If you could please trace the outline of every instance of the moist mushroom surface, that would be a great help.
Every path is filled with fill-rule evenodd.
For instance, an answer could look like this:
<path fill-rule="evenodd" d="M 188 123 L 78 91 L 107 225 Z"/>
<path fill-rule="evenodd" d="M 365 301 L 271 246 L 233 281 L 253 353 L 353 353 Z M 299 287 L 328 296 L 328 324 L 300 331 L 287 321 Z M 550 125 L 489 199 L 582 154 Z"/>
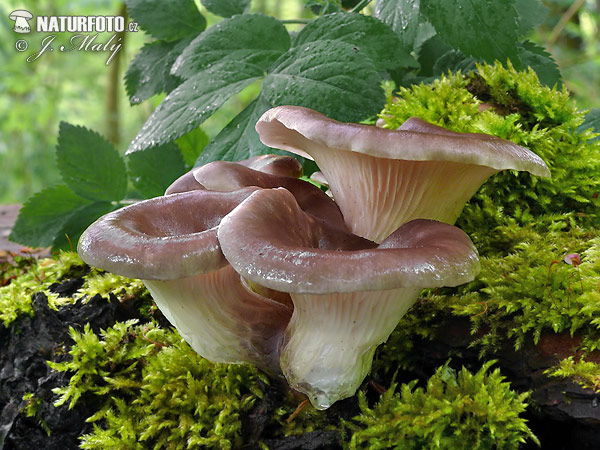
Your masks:
<path fill-rule="evenodd" d="M 409 119 L 397 130 L 384 129 L 375 126 L 338 122 L 310 109 L 296 106 L 280 106 L 265 112 L 256 125 L 261 141 L 268 146 L 285 150 L 315 160 L 326 179 L 349 228 L 358 235 L 380 242 L 402 224 L 417 218 L 433 219 L 448 223 L 454 223 L 465 204 L 487 178 L 500 170 L 510 169 L 530 172 L 538 176 L 549 176 L 549 171 L 545 163 L 535 154 L 527 149 L 500 138 L 484 134 L 455 133 L 416 118 Z"/>
<path fill-rule="evenodd" d="M 353 395 L 369 370 L 376 346 L 384 342 L 424 287 L 455 286 L 472 280 L 479 269 L 477 253 L 470 239 L 456 227 L 430 220 L 415 220 L 402 226 L 379 245 L 318 220 L 300 208 L 293 195 L 283 188 L 256 191 L 223 219 L 217 233 L 223 253 L 234 269 L 250 281 L 275 290 L 290 293 L 294 306 L 293 314 L 283 336 L 280 364 L 289 385 L 306 394 L 316 408 L 325 409 L 338 400 Z"/>
<path fill-rule="evenodd" d="M 257 189 L 247 188 L 239 191 L 225 193 L 199 190 L 159 197 L 134 204 L 105 215 L 89 227 L 81 237 L 78 248 L 79 255 L 86 263 L 125 276 L 142 279 L 162 312 L 194 350 L 204 357 L 217 362 L 249 362 L 276 376 L 279 374 L 279 341 L 291 315 L 291 302 L 280 294 L 277 298 L 268 298 L 253 290 L 229 265 L 221 253 L 216 231 L 221 219 Z"/>

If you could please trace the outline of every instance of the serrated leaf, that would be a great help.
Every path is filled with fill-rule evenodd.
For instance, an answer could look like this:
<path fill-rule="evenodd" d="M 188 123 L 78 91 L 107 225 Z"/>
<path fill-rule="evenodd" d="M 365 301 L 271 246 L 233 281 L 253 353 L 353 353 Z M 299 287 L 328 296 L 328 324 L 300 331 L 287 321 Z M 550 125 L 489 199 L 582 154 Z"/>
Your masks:
<path fill-rule="evenodd" d="M 260 142 L 259 136 L 255 129 L 255 125 L 262 114 L 273 106 L 260 95 L 253 101 L 224 128 L 219 133 L 204 149 L 196 163 L 196 167 L 210 162 L 220 160 L 237 161 L 261 154 L 269 153 L 270 149 Z"/>
<path fill-rule="evenodd" d="M 420 19 L 420 0 L 375 0 L 374 16 L 391 27 L 398 36 L 402 44 L 403 48 L 409 50 L 413 49 L 419 27 Z"/>
<path fill-rule="evenodd" d="M 515 6 L 515 0 L 496 1 L 482 0 L 423 0 L 421 11 L 434 26 L 439 35 L 452 46 L 461 50 L 466 54 L 491 63 L 498 60 L 504 63 L 509 58 L 516 68 L 520 68 L 520 62 L 517 51 L 518 32 L 517 13 Z"/>
<path fill-rule="evenodd" d="M 138 104 L 152 96 L 164 92 L 169 92 L 182 82 L 180 78 L 170 74 L 170 70 L 176 59 L 187 45 L 191 42 L 192 38 L 187 37 L 181 40 L 172 42 L 160 41 L 156 41 L 146 44 L 136 55 L 128 67 L 125 77 L 125 85 L 131 104 Z"/>
<path fill-rule="evenodd" d="M 294 47 L 301 47 L 311 43 L 326 40 L 344 42 L 359 48 L 363 54 L 371 58 L 377 68 L 381 70 L 414 66 L 416 62 L 403 47 L 398 37 L 389 26 L 372 17 L 356 13 L 334 13 L 317 18 L 305 26 L 298 34 L 294 40 Z"/>
<path fill-rule="evenodd" d="M 193 77 L 198 71 L 208 68 L 216 63 L 227 61 L 251 64 L 260 67 L 265 71 L 279 57 L 289 49 L 290 39 L 288 32 L 282 24 L 274 18 L 258 14 L 238 16 L 223 20 L 214 25 L 191 42 L 178 58 L 172 68 L 172 73 L 186 79 Z"/>
<path fill-rule="evenodd" d="M 125 164 L 118 152 L 109 142 L 97 133 L 80 126 L 74 126 L 62 121 L 59 128 L 58 144 L 56 150 L 57 166 L 65 184 L 77 195 L 93 200 L 104 201 L 119 201 L 125 196 L 127 185 L 127 178 Z"/>
<path fill-rule="evenodd" d="M 541 83 L 551 87 L 555 85 L 560 87 L 562 84 L 562 77 L 559 69 L 552 57 L 544 48 L 530 41 L 524 41 L 518 45 L 519 53 L 522 62 L 525 67 L 529 66 L 535 71 Z"/>
<path fill-rule="evenodd" d="M 263 81 L 260 94 L 272 105 L 293 105 L 309 107 L 337 120 L 351 122 L 357 122 L 377 113 L 383 108 L 384 96 L 378 71 L 371 60 L 358 47 L 339 41 L 329 41 L 325 40 L 308 43 L 290 50 L 277 61 L 274 68 Z"/>
<path fill-rule="evenodd" d="M 535 27 L 543 23 L 549 12 L 549 8 L 542 3 L 541 0 L 516 0 L 515 6 L 518 13 L 517 19 L 519 36 L 525 36 Z"/>
<path fill-rule="evenodd" d="M 441 56 L 435 63 L 433 69 L 433 75 L 437 76 L 448 73 L 449 71 L 455 73 L 459 71 L 466 73 L 476 68 L 476 62 L 474 58 L 465 56 L 462 52 L 455 50 L 450 50 L 450 51 Z"/>
<path fill-rule="evenodd" d="M 66 223 L 77 210 L 90 204 L 90 201 L 75 194 L 65 185 L 60 185 L 47 188 L 29 198 L 24 204 L 20 211 L 15 224 L 9 238 L 12 241 L 33 247 L 44 247 L 52 245 L 55 238 Z"/>
<path fill-rule="evenodd" d="M 425 77 L 429 77 L 434 75 L 434 68 L 435 64 L 441 57 L 453 49 L 437 35 L 434 35 L 422 43 L 419 53 L 418 61 L 420 65 L 419 75 Z"/>
<path fill-rule="evenodd" d="M 180 150 L 184 162 L 187 167 L 193 167 L 199 156 L 210 140 L 206 133 L 199 127 L 182 136 L 175 141 Z"/>
<path fill-rule="evenodd" d="M 130 177 L 136 190 L 146 198 L 151 198 L 163 195 L 167 187 L 176 179 L 185 173 L 186 169 L 184 162 L 178 147 L 175 143 L 170 143 L 142 151 L 133 153 L 128 156 L 128 166 Z"/>
<path fill-rule="evenodd" d="M 93 203 L 76 209 L 59 231 L 52 243 L 52 249 L 56 250 L 60 249 L 65 250 L 77 250 L 77 245 L 80 237 L 84 230 L 96 220 L 106 214 L 119 208 L 119 205 L 107 202 L 95 202 Z"/>
<path fill-rule="evenodd" d="M 209 117 L 231 96 L 237 93 L 263 75 L 263 69 L 258 66 L 240 62 L 224 62 L 212 66 L 198 73 L 193 77 L 184 82 L 168 95 L 148 119 L 128 148 L 127 154 L 171 142 L 200 125 L 205 120 Z"/>
<path fill-rule="evenodd" d="M 203 31 L 206 27 L 206 21 L 197 8 L 193 0 L 171 0 L 167 1 L 159 0 L 126 0 L 127 9 L 129 14 L 139 25 L 144 30 L 155 38 L 170 41 L 177 40 L 190 35 L 195 35 Z"/>
<path fill-rule="evenodd" d="M 250 7 L 250 0 L 201 0 L 202 5 L 209 11 L 214 14 L 221 17 L 228 18 L 237 14 L 244 14 Z"/>
<path fill-rule="evenodd" d="M 586 115 L 582 124 L 578 127 L 578 131 L 581 132 L 587 129 L 593 129 L 594 133 L 600 133 L 600 108 L 592 108 Z M 592 139 L 591 142 L 600 140 L 600 135 Z"/>

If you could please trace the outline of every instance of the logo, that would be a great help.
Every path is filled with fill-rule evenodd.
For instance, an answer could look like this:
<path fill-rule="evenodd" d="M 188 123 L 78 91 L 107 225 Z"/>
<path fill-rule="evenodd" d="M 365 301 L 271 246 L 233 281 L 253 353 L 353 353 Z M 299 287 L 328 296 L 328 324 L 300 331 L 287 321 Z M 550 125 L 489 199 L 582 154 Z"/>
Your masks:
<path fill-rule="evenodd" d="M 39 50 L 27 56 L 26 61 L 30 63 L 39 59 L 42 55 L 57 51 L 61 53 L 76 52 L 95 52 L 108 54 L 105 64 L 109 65 L 122 48 L 123 33 L 138 31 L 138 24 L 134 22 L 126 23 L 126 18 L 121 16 L 36 16 L 34 29 L 38 34 L 45 33 L 51 33 L 41 38 Z M 31 33 L 32 29 L 29 23 L 34 17 L 31 12 L 24 10 L 16 10 L 9 14 L 9 19 L 14 21 L 13 31 L 20 34 Z M 20 39 L 15 42 L 16 51 L 23 52 L 29 50 L 29 42 L 24 39 Z M 99 35 L 109 33 L 113 35 L 104 38 Z M 67 32 L 70 36 L 64 36 Z"/>
<path fill-rule="evenodd" d="M 28 11 L 24 10 L 16 10 L 9 14 L 9 18 L 15 22 L 14 24 L 13 31 L 17 33 L 21 33 L 23 34 L 31 32 L 31 28 L 29 22 L 33 17 L 32 13 Z"/>

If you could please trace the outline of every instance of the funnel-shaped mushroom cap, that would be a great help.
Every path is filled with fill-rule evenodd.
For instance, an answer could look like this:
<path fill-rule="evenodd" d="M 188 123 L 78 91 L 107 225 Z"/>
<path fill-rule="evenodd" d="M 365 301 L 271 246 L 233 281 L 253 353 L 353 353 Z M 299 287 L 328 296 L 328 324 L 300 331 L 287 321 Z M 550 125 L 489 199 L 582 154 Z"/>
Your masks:
<path fill-rule="evenodd" d="M 230 264 L 245 278 L 275 290 L 294 293 L 311 293 L 315 294 L 415 287 L 455 286 L 472 280 L 479 269 L 477 251 L 468 236 L 460 229 L 443 223 L 429 220 L 415 220 L 400 227 L 379 245 L 316 220 L 300 208 L 291 194 L 284 189 L 258 190 L 222 220 L 218 235 L 222 250 Z"/>
<path fill-rule="evenodd" d="M 322 191 L 311 183 L 291 177 L 272 174 L 252 169 L 241 164 L 223 161 L 216 161 L 194 169 L 193 174 L 197 182 L 209 190 L 226 192 L 240 189 L 249 186 L 254 186 L 262 188 L 271 188 L 282 187 L 291 192 L 302 209 L 316 217 L 324 220 L 341 228 L 346 229 L 343 217 L 338 206 Z"/>
<path fill-rule="evenodd" d="M 236 271 L 251 281 L 270 288 L 290 293 L 294 306 L 292 318 L 285 331 L 281 353 L 280 366 L 290 386 L 306 394 L 316 408 L 325 409 L 337 400 L 353 395 L 370 369 L 373 354 L 377 346 L 386 340 L 400 319 L 415 301 L 422 287 L 452 286 L 472 280 L 479 268 L 476 250 L 467 236 L 454 226 L 428 220 L 415 220 L 401 227 L 380 245 L 316 220 L 299 207 L 292 194 L 280 188 L 255 192 L 223 219 L 217 235 L 224 254 Z"/>
<path fill-rule="evenodd" d="M 216 228 L 225 216 L 256 189 L 248 188 L 236 192 L 224 193 L 205 191 L 194 191 L 155 198 L 137 203 L 115 211 L 100 218 L 85 231 L 79 240 L 78 251 L 82 259 L 90 265 L 132 278 L 145 279 L 175 279 L 216 270 L 226 265 L 216 237 Z"/>
<path fill-rule="evenodd" d="M 236 162 L 245 167 L 258 171 L 274 175 L 298 178 L 302 175 L 302 166 L 299 161 L 292 157 L 272 154 L 262 155 Z M 165 195 L 176 193 L 187 192 L 193 190 L 205 189 L 195 178 L 193 173 L 195 169 L 186 173 L 173 182 L 166 190 Z M 205 188 L 210 190 L 216 190 L 216 189 Z M 228 191 L 232 189 L 225 189 Z"/>
<path fill-rule="evenodd" d="M 294 158 L 289 156 L 270 154 L 256 156 L 245 160 L 238 161 L 237 163 L 249 168 L 255 170 L 273 175 L 284 176 L 298 178 L 302 175 L 302 166 L 300 162 Z"/>
<path fill-rule="evenodd" d="M 286 294 L 279 293 L 276 299 L 264 297 L 272 292 L 263 286 L 259 294 L 249 287 L 227 263 L 221 252 L 216 233 L 221 219 L 257 189 L 247 188 L 239 191 L 225 193 L 199 190 L 159 197 L 134 204 L 106 215 L 90 226 L 81 237 L 78 252 L 86 263 L 123 275 L 142 279 L 162 312 L 178 330 L 186 341 L 201 355 L 213 361 L 234 363 L 247 362 L 256 365 L 272 375 L 279 375 L 279 345 L 282 334 L 291 316 L 291 301 Z"/>
<path fill-rule="evenodd" d="M 416 218 L 425 218 L 454 223 L 466 202 L 489 176 L 499 171 L 509 169 L 526 171 L 539 176 L 549 176 L 548 168 L 539 157 L 527 149 L 500 138 L 484 134 L 467 134 L 451 132 L 416 118 L 409 119 L 399 130 L 389 130 L 374 126 L 338 122 L 310 109 L 293 106 L 282 106 L 266 111 L 255 126 L 264 145 L 286 150 L 304 157 L 314 159 L 327 180 L 348 225 L 353 232 L 373 240 L 380 242 L 402 224 Z"/>

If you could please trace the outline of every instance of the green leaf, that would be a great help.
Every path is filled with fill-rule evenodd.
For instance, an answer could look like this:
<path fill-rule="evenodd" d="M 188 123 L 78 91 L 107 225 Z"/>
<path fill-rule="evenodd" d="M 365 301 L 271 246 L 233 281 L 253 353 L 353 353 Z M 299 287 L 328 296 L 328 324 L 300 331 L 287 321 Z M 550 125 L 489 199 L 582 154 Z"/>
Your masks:
<path fill-rule="evenodd" d="M 402 44 L 403 48 L 409 50 L 413 49 L 416 36 L 419 28 L 420 18 L 420 0 L 376 0 L 374 12 L 374 16 L 391 27 L 398 36 Z"/>
<path fill-rule="evenodd" d="M 216 63 L 226 61 L 245 63 L 260 67 L 265 71 L 279 57 L 290 48 L 290 40 L 288 32 L 282 24 L 274 18 L 258 14 L 238 16 L 223 20 L 214 25 L 191 42 L 189 46 L 184 50 L 173 66 L 171 72 L 185 79 L 193 77 L 198 71 L 209 68 Z"/>
<path fill-rule="evenodd" d="M 206 21 L 197 8 L 193 0 L 171 0 L 167 1 L 159 0 L 126 0 L 127 9 L 129 14 L 139 25 L 144 30 L 157 39 L 163 39 L 169 41 L 177 40 L 190 35 L 195 35 L 203 31 L 206 27 Z"/>
<path fill-rule="evenodd" d="M 175 141 L 181 152 L 185 165 L 189 168 L 193 167 L 199 156 L 210 140 L 206 133 L 199 127 L 198 127 L 182 136 Z"/>
<path fill-rule="evenodd" d="M 515 6 L 518 13 L 517 19 L 519 36 L 525 36 L 535 27 L 543 23 L 549 12 L 549 8 L 542 3 L 541 0 L 516 0 Z"/>
<path fill-rule="evenodd" d="M 293 105 L 309 107 L 338 120 L 350 122 L 357 122 L 377 113 L 382 109 L 384 102 L 384 95 L 381 85 L 381 79 L 376 68 L 370 59 L 356 46 L 340 41 L 330 41 L 326 40 L 313 42 L 291 49 L 277 61 L 273 70 L 263 81 L 260 94 L 272 105 Z"/>
<path fill-rule="evenodd" d="M 600 108 L 592 108 L 586 115 L 582 124 L 578 127 L 578 132 L 581 132 L 587 129 L 593 129 L 594 132 L 600 134 Z M 600 140 L 600 135 L 592 139 L 591 142 Z"/>
<path fill-rule="evenodd" d="M 20 211 L 12 231 L 9 237 L 11 241 L 34 247 L 44 247 L 52 245 L 55 238 L 74 213 L 82 207 L 88 206 L 91 202 L 75 194 L 65 184 L 47 188 L 29 198 L 24 204 Z"/>
<path fill-rule="evenodd" d="M 71 125 L 62 121 L 59 128 L 58 144 L 56 150 L 57 166 L 65 183 L 75 194 L 92 200 L 107 201 L 119 201 L 125 196 L 127 185 L 127 178 L 125 164 L 118 152 L 110 143 L 97 133 L 83 127 Z"/>
<path fill-rule="evenodd" d="M 541 83 L 551 87 L 556 85 L 560 87 L 562 84 L 562 79 L 560 71 L 555 61 L 553 60 L 551 55 L 542 47 L 530 41 L 524 41 L 518 45 L 519 53 L 522 62 L 525 67 L 529 66 L 535 71 Z"/>
<path fill-rule="evenodd" d="M 220 160 L 237 161 L 261 154 L 270 153 L 270 149 L 261 143 L 258 134 L 255 129 L 255 125 L 262 114 L 273 106 L 263 98 L 260 94 L 259 97 L 253 101 L 239 114 L 205 147 L 196 164 L 196 167 L 213 161 Z"/>
<path fill-rule="evenodd" d="M 508 58 L 516 68 L 520 68 L 520 62 L 517 51 L 518 30 L 515 0 L 494 1 L 484 0 L 423 0 L 421 11 L 434 26 L 440 37 L 454 47 L 460 49 L 466 54 L 492 63 L 497 59 L 504 64 Z"/>
<path fill-rule="evenodd" d="M 363 54 L 371 58 L 377 68 L 382 70 L 400 67 L 407 67 L 414 66 L 416 62 L 403 48 L 398 37 L 389 26 L 372 17 L 356 13 L 333 13 L 316 19 L 305 26 L 298 34 L 294 40 L 294 47 L 302 47 L 310 43 L 327 40 L 347 43 L 359 48 Z"/>
<path fill-rule="evenodd" d="M 186 169 L 184 162 L 178 147 L 175 143 L 170 143 L 142 151 L 133 153 L 128 156 L 128 166 L 130 178 L 138 192 L 147 198 L 151 198 L 163 195 L 167 187 L 177 178 L 185 173 Z"/>
<path fill-rule="evenodd" d="M 201 0 L 202 5 L 210 12 L 221 17 L 228 18 L 234 15 L 243 14 L 250 8 L 250 0 Z"/>
<path fill-rule="evenodd" d="M 170 70 L 176 59 L 187 45 L 192 41 L 190 37 L 178 41 L 170 42 L 160 41 L 156 41 L 146 44 L 136 55 L 128 67 L 125 77 L 125 83 L 128 96 L 129 94 L 131 104 L 138 104 L 152 96 L 164 92 L 169 92 L 177 86 L 182 81 L 178 78 L 170 74 Z"/>
<path fill-rule="evenodd" d="M 71 248 L 76 251 L 78 242 L 81 235 L 85 229 L 100 217 L 119 208 L 119 205 L 107 202 L 96 202 L 79 208 L 72 213 L 56 235 L 52 243 L 52 249 L 56 250 L 60 249 L 65 250 L 71 250 Z"/>
<path fill-rule="evenodd" d="M 128 148 L 127 154 L 171 142 L 200 125 L 205 120 L 209 117 L 231 96 L 237 93 L 264 74 L 261 67 L 241 62 L 224 62 L 212 66 L 198 73 L 179 86 L 167 96 L 148 119 Z"/>
<path fill-rule="evenodd" d="M 434 68 L 435 64 L 441 57 L 453 49 L 437 35 L 434 35 L 422 43 L 419 53 L 418 61 L 421 67 L 419 73 L 420 76 L 428 77 L 434 75 Z"/>
<path fill-rule="evenodd" d="M 454 73 L 460 71 L 463 73 L 467 73 L 472 70 L 476 70 L 476 62 L 474 58 L 465 56 L 462 52 L 455 50 L 451 50 L 440 57 L 435 63 L 433 69 L 433 74 L 437 76 L 442 75 L 446 75 L 449 71 Z"/>

